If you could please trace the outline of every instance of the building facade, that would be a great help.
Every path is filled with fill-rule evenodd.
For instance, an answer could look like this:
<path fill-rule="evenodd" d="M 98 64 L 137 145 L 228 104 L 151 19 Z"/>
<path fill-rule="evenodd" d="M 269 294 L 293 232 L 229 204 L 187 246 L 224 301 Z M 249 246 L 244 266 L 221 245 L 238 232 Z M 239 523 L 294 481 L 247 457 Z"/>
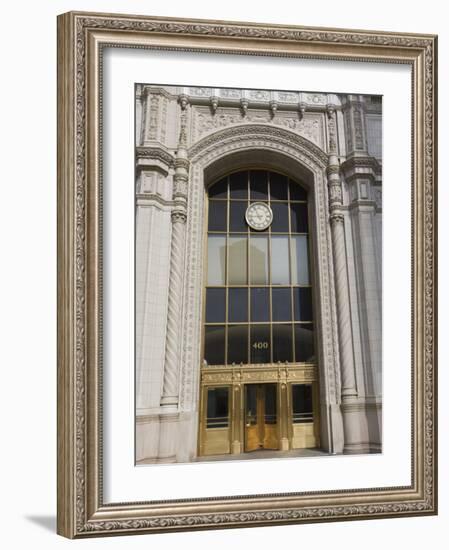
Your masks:
<path fill-rule="evenodd" d="M 322 93 L 136 85 L 136 277 L 135 281 L 136 393 L 136 463 L 187 462 L 209 456 L 227 457 L 267 449 L 286 452 L 314 448 L 330 454 L 381 452 L 382 423 L 382 108 L 381 97 Z"/>

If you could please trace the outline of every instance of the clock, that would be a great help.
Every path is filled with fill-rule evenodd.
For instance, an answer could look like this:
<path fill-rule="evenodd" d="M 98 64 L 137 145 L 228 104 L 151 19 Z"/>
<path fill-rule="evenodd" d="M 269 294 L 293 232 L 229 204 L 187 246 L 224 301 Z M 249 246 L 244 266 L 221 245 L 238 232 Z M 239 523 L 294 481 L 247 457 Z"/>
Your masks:
<path fill-rule="evenodd" d="M 250 204 L 246 211 L 245 218 L 247 223 L 252 229 L 260 231 L 267 229 L 271 224 L 273 220 L 273 213 L 269 205 L 265 203 L 259 202 L 255 202 Z"/>

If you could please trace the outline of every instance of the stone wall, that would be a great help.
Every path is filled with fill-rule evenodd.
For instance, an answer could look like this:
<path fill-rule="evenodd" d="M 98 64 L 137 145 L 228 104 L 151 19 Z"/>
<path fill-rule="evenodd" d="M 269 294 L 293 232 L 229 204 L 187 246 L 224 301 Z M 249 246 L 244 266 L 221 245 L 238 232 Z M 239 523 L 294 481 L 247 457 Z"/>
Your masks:
<path fill-rule="evenodd" d="M 218 176 L 251 163 L 299 176 L 309 188 L 313 202 L 314 286 L 318 301 L 317 324 L 318 328 L 322 447 L 331 453 L 379 451 L 381 446 L 382 350 L 381 298 L 382 294 L 381 105 L 378 98 L 317 93 L 203 88 L 183 88 L 137 85 L 136 96 L 136 367 L 136 461 L 186 461 L 196 458 L 201 329 L 205 186 Z"/>

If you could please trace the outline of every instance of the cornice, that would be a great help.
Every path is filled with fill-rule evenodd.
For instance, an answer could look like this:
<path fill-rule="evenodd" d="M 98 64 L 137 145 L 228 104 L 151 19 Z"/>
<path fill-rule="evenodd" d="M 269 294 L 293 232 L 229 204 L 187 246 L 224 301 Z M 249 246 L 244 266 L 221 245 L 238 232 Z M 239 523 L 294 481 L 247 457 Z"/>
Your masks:
<path fill-rule="evenodd" d="M 165 149 L 159 146 L 156 147 L 152 146 L 151 147 L 145 146 L 138 146 L 136 149 L 136 160 L 143 159 L 148 159 L 160 161 L 164 164 L 169 168 L 173 168 L 175 164 L 175 156 Z"/>
<path fill-rule="evenodd" d="M 361 157 L 351 156 L 346 159 L 340 166 L 341 171 L 346 175 L 352 170 L 356 169 L 365 168 L 370 169 L 374 174 L 378 175 L 382 175 L 382 168 L 380 163 L 374 157 L 370 156 L 365 156 Z"/>

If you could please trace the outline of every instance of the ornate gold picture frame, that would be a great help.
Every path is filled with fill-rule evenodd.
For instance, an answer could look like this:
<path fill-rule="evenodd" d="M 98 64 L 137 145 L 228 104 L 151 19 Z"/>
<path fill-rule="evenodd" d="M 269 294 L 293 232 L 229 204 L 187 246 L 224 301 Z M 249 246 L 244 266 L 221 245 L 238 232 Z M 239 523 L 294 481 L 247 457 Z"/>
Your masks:
<path fill-rule="evenodd" d="M 431 515 L 437 513 L 437 499 L 436 258 L 437 36 L 429 35 L 314 28 L 246 23 L 71 12 L 58 16 L 58 514 L 57 533 L 70 538 L 144 533 L 392 517 Z M 106 48 L 130 51 L 201 52 L 204 56 L 236 54 L 250 58 L 262 57 L 405 65 L 411 70 L 411 226 L 411 311 L 402 312 L 411 324 L 410 379 L 410 423 L 403 428 L 410 430 L 410 484 L 368 487 L 362 484 L 350 489 L 269 492 L 261 486 L 260 494 L 219 494 L 202 498 L 169 497 L 156 499 L 149 484 L 146 499 L 113 502 L 105 499 L 105 464 L 104 427 L 108 409 L 104 408 L 104 375 L 107 368 L 103 353 L 103 325 L 105 311 L 103 245 L 106 228 L 103 215 L 103 94 L 106 83 L 103 78 L 103 59 Z M 338 169 L 337 164 L 328 173 L 330 187 Z"/>

